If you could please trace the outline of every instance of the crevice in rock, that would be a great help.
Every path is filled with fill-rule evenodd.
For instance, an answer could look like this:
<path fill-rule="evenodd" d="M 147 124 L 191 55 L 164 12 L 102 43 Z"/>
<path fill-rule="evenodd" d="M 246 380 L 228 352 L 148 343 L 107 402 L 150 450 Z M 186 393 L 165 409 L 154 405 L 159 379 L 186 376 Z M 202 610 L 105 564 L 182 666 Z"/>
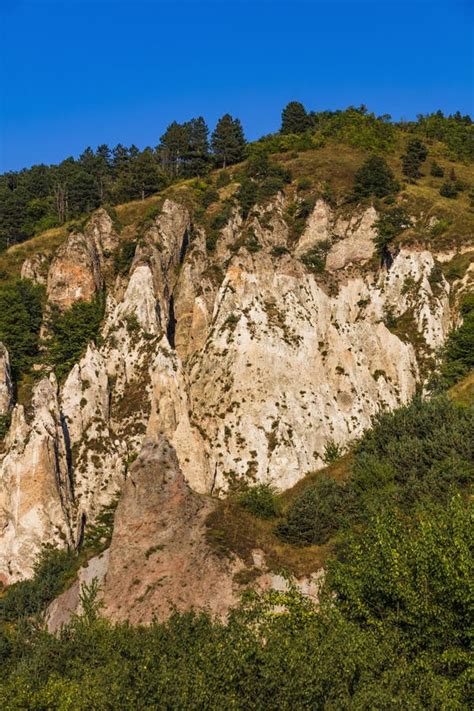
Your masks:
<path fill-rule="evenodd" d="M 189 244 L 189 233 L 187 229 L 186 229 L 184 234 L 180 252 L 179 259 L 179 263 L 182 264 L 184 260 Z"/>
<path fill-rule="evenodd" d="M 66 457 L 67 472 L 70 489 L 73 502 L 74 502 L 74 486 L 73 475 L 72 452 L 71 444 L 70 440 L 70 436 L 65 416 L 61 412 L 60 417 L 60 423 L 62 431 L 64 441 Z"/>
<path fill-rule="evenodd" d="M 81 547 L 83 542 L 87 520 L 86 512 L 82 512 L 78 522 L 78 526 L 75 546 L 78 551 Z"/>
<path fill-rule="evenodd" d="M 168 307 L 168 315 L 167 334 L 167 338 L 170 345 L 174 350 L 175 346 L 175 340 L 176 320 L 174 310 L 174 297 L 172 294 L 169 298 Z"/>

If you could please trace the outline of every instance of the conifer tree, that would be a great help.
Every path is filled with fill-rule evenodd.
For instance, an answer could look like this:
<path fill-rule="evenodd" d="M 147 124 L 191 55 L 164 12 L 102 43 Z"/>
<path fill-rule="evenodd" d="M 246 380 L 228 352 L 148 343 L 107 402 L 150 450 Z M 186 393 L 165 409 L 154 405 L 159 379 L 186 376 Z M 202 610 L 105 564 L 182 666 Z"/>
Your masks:
<path fill-rule="evenodd" d="M 245 147 L 246 143 L 242 126 L 238 118 L 234 118 L 229 114 L 225 114 L 218 121 L 211 138 L 211 147 L 217 163 L 224 168 L 229 165 L 239 162 L 243 160 Z"/>
<path fill-rule="evenodd" d="M 282 110 L 282 120 L 280 132 L 286 134 L 293 133 L 297 134 L 305 132 L 309 126 L 309 118 L 305 108 L 302 103 L 296 101 L 292 101 Z"/>

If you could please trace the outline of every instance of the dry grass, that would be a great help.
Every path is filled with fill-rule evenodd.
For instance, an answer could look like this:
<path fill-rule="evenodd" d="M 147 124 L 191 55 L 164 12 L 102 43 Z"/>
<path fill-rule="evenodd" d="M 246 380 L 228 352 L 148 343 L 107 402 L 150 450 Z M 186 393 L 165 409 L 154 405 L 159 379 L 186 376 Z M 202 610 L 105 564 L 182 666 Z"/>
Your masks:
<path fill-rule="evenodd" d="M 448 393 L 450 398 L 460 405 L 469 406 L 474 404 L 474 372 L 471 372 L 468 376 L 451 388 Z"/>
<path fill-rule="evenodd" d="M 51 256 L 55 251 L 65 240 L 68 234 L 67 225 L 48 230 L 22 243 L 13 246 L 4 252 L 0 253 L 0 280 L 19 276 L 22 264 L 25 259 L 32 257 L 38 253 L 42 253 L 47 257 Z"/>

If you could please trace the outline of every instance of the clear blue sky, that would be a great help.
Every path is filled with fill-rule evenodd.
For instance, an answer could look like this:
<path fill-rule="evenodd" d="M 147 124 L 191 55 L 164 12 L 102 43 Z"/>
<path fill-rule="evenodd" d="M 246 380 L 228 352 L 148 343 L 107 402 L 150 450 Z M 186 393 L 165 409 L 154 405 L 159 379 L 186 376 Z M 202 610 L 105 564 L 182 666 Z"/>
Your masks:
<path fill-rule="evenodd" d="M 40 162 L 51 163 L 81 152 L 87 146 L 124 144 L 155 145 L 169 122 L 203 114 L 212 127 L 219 115 L 229 112 L 240 117 L 250 139 L 278 128 L 281 109 L 289 100 L 298 99 L 310 109 L 340 108 L 365 103 L 373 111 L 408 118 L 437 109 L 473 113 L 473 0 L 19 0 L 0 0 L 1 109 L 0 120 L 0 170 L 17 169 Z"/>

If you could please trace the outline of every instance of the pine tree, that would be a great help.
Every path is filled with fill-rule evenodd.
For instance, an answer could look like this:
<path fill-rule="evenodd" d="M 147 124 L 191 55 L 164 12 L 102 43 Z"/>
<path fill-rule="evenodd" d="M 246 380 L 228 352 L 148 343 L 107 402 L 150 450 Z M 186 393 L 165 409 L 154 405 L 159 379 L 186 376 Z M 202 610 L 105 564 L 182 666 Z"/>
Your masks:
<path fill-rule="evenodd" d="M 309 118 L 305 108 L 302 103 L 296 101 L 292 101 L 282 110 L 282 120 L 280 132 L 286 134 L 292 133 L 296 134 L 303 133 L 309 128 Z"/>
<path fill-rule="evenodd" d="M 244 152 L 246 143 L 242 126 L 238 118 L 233 118 L 230 114 L 226 114 L 218 120 L 211 138 L 211 147 L 217 163 L 224 168 L 229 165 L 242 161 L 244 157 Z"/>
<path fill-rule="evenodd" d="M 180 174 L 183 156 L 186 152 L 188 145 L 188 131 L 185 124 L 180 124 L 174 121 L 168 127 L 163 135 L 161 136 L 159 150 L 163 167 L 174 177 Z"/>
<path fill-rule="evenodd" d="M 402 155 L 402 161 L 403 173 L 412 181 L 414 181 L 421 176 L 420 169 L 422 163 L 426 160 L 428 153 L 426 146 L 418 139 L 413 139 L 408 142 L 406 154 Z"/>
<path fill-rule="evenodd" d="M 368 197 L 372 195 L 376 197 L 384 197 L 397 191 L 399 187 L 393 173 L 383 157 L 376 156 L 371 156 L 366 160 L 355 174 L 354 185 L 354 197 L 359 198 Z"/>
<path fill-rule="evenodd" d="M 200 117 L 192 119 L 184 124 L 186 135 L 187 144 L 183 156 L 183 174 L 188 177 L 203 175 L 207 172 L 209 165 L 209 143 L 208 138 L 209 130 L 203 117 Z"/>

